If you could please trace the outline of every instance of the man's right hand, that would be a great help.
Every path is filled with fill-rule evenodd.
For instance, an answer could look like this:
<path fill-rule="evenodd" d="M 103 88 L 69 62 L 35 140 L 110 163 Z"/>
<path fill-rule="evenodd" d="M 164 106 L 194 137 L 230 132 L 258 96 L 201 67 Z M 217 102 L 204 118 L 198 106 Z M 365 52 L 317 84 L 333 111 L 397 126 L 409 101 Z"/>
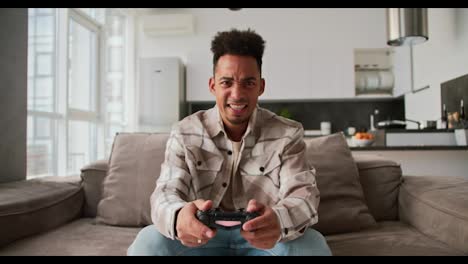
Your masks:
<path fill-rule="evenodd" d="M 183 245 L 190 247 L 197 247 L 205 244 L 212 238 L 216 235 L 216 230 L 213 230 L 206 226 L 202 223 L 196 218 L 196 214 L 197 210 L 205 211 L 211 209 L 212 205 L 212 201 L 199 199 L 192 202 L 186 204 L 179 212 L 177 218 L 176 228 L 177 232 L 177 236 Z"/>

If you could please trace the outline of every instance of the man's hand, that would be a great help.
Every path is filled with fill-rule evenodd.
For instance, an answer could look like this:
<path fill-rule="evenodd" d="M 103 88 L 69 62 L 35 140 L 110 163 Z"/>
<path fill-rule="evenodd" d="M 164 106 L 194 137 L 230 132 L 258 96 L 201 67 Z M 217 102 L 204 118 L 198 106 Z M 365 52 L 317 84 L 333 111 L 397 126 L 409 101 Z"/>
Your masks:
<path fill-rule="evenodd" d="M 197 247 L 205 244 L 212 238 L 216 235 L 216 231 L 211 229 L 203 224 L 196 218 L 196 214 L 197 210 L 209 210 L 212 206 L 212 201 L 207 199 L 207 201 L 199 199 L 194 201 L 187 204 L 179 211 L 176 224 L 177 236 L 183 245 L 190 247 Z"/>
<path fill-rule="evenodd" d="M 260 249 L 270 249 L 274 247 L 281 235 L 281 229 L 279 221 L 276 214 L 272 209 L 272 208 L 259 203 L 255 200 L 250 200 L 247 207 L 246 212 L 252 212 L 256 211 L 261 215 L 243 224 L 241 232 L 242 237 L 245 239 L 253 246 Z"/>

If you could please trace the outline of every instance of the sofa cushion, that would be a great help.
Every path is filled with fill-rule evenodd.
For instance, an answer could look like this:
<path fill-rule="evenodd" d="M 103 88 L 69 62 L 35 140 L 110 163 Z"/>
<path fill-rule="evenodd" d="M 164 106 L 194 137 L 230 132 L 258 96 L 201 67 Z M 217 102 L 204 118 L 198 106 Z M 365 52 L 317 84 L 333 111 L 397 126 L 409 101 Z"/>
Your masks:
<path fill-rule="evenodd" d="M 102 198 L 98 205 L 97 212 L 97 221 L 103 223 L 111 225 L 130 226 L 142 226 L 151 224 L 150 209 L 150 197 L 155 187 L 157 178 L 159 177 L 161 165 L 163 163 L 166 144 L 169 134 L 133 133 L 120 133 L 115 137 L 109 164 L 108 173 L 104 180 Z"/>
<path fill-rule="evenodd" d="M 376 228 L 355 232 L 331 235 L 326 237 L 328 243 L 334 256 L 442 256 L 463 255 L 463 252 L 455 249 L 441 242 L 424 235 L 408 225 L 399 221 L 386 221 L 377 223 Z"/>
<path fill-rule="evenodd" d="M 80 216 L 84 197 L 78 177 L 47 177 L 35 179 L 0 184 L 0 247 L 17 239 L 48 230 L 70 221 Z"/>
<path fill-rule="evenodd" d="M 306 138 L 307 152 L 307 160 L 316 168 L 316 177 L 321 199 L 318 211 L 318 223 L 312 227 L 324 234 L 329 234 L 356 231 L 375 226 L 376 223 L 367 206 L 359 179 L 358 170 L 344 136 L 341 132 L 327 136 L 315 138 Z"/>
<path fill-rule="evenodd" d="M 468 202 L 468 179 L 459 177 L 415 176 L 406 176 L 399 193 L 400 215 L 401 220 L 409 223 L 425 234 L 443 242 L 452 247 L 460 250 L 468 255 L 468 211 L 466 210 Z"/>
<path fill-rule="evenodd" d="M 402 172 L 400 164 L 382 157 L 376 155 L 362 154 L 354 154 L 353 156 L 358 167 L 360 181 L 362 186 L 365 198 L 370 211 L 376 221 L 393 221 L 398 220 L 398 195 L 400 186 L 402 181 Z"/>
<path fill-rule="evenodd" d="M 93 218 L 82 218 L 62 226 L 49 232 L 26 238 L 13 243 L 5 247 L 0 249 L 0 256 L 125 256 L 128 248 L 135 238 L 141 228 L 129 227 L 120 227 L 96 224 Z"/>

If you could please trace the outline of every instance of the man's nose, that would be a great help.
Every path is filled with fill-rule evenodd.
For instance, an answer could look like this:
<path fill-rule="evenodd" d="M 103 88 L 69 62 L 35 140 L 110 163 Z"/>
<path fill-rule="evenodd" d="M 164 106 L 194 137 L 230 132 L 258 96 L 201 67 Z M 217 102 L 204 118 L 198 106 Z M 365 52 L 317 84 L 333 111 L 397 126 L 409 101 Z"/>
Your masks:
<path fill-rule="evenodd" d="M 231 92 L 231 97 L 235 99 L 240 99 L 242 96 L 242 85 L 237 82 L 235 82 L 232 87 Z"/>

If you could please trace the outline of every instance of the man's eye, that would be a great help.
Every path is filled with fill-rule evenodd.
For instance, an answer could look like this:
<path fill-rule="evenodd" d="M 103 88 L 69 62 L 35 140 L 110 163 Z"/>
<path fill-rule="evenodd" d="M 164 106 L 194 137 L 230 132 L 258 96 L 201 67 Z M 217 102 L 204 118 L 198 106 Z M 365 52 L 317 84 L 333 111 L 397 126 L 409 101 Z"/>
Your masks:
<path fill-rule="evenodd" d="M 227 81 L 221 81 L 220 84 L 222 86 L 227 87 L 231 85 L 231 82 Z"/>
<path fill-rule="evenodd" d="M 242 83 L 243 87 L 250 88 L 256 87 L 254 86 L 256 85 L 255 81 L 246 81 Z"/>

